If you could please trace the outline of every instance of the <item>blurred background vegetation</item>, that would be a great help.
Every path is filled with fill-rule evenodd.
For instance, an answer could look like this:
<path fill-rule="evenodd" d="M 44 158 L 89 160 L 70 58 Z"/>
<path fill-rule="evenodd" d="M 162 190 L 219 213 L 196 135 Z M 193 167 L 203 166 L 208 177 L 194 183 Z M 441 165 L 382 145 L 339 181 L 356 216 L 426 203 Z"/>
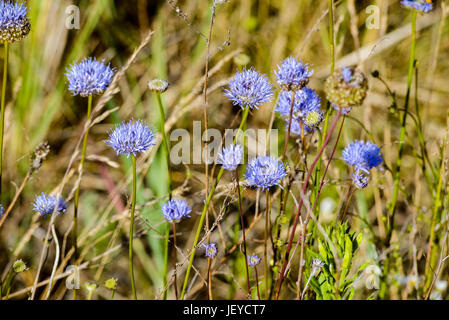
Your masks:
<path fill-rule="evenodd" d="M 27 298 L 25 288 L 32 286 L 42 247 L 42 235 L 49 223 L 31 211 L 35 194 L 55 191 L 61 182 L 85 124 L 86 100 L 69 94 L 63 72 L 72 63 L 88 56 L 104 59 L 117 69 L 122 67 L 150 30 L 154 31 L 149 43 L 138 55 L 118 84 L 119 90 L 107 104 L 107 108 L 114 111 L 103 121 L 92 128 L 89 139 L 81 192 L 81 261 L 87 261 L 118 245 L 118 249 L 96 261 L 81 273 L 83 282 L 90 281 L 101 285 L 107 278 L 118 277 L 117 298 L 128 298 L 130 294 L 127 265 L 127 238 L 130 162 L 125 158 L 118 158 L 104 142 L 108 131 L 115 123 L 132 118 L 144 118 L 158 129 L 159 119 L 155 97 L 147 89 L 147 81 L 156 77 L 169 80 L 170 88 L 163 96 L 170 128 L 192 129 L 192 122 L 202 120 L 201 78 L 204 73 L 207 34 L 209 30 L 212 2 L 195 0 L 178 1 L 126 0 L 65 1 L 29 0 L 32 32 L 25 40 L 11 47 L 7 101 L 3 204 L 8 205 L 27 172 L 29 155 L 40 142 L 48 141 L 52 150 L 39 172 L 33 175 L 0 232 L 0 264 L 4 278 L 8 263 L 17 258 L 23 259 L 30 268 L 15 281 L 12 292 L 20 292 L 14 298 Z M 323 81 L 330 71 L 330 50 L 328 36 L 327 1 L 305 0 L 231 0 L 217 5 L 212 37 L 210 63 L 212 71 L 209 87 L 209 128 L 228 129 L 237 110 L 222 96 L 222 88 L 229 76 L 243 66 L 237 60 L 247 54 L 250 65 L 273 78 L 273 68 L 288 56 L 293 55 L 310 64 L 315 71 L 310 86 L 322 95 Z M 376 69 L 394 93 L 399 106 L 403 106 L 410 44 L 410 11 L 401 7 L 398 0 L 357 1 L 336 1 L 335 23 L 337 65 L 359 65 L 369 77 L 370 91 L 363 107 L 353 111 L 344 128 L 336 158 L 341 154 L 341 148 L 354 139 L 371 139 L 382 147 L 387 167 L 391 168 L 396 161 L 400 124 L 385 86 L 370 75 Z M 437 1 L 433 13 L 418 16 L 417 70 L 419 81 L 413 91 L 411 112 L 416 113 L 415 99 L 418 105 L 430 159 L 436 169 L 440 168 L 442 139 L 447 133 L 449 85 L 449 28 L 444 2 Z M 153 299 L 162 287 L 164 225 L 161 220 L 160 205 L 167 193 L 164 161 L 159 152 L 140 159 L 139 169 L 142 176 L 138 197 L 139 220 L 135 248 L 136 279 L 139 297 Z M 404 279 L 412 273 L 414 257 L 420 263 L 424 259 L 434 197 L 416 158 L 416 128 L 410 118 L 402 174 L 400 204 L 396 222 L 394 249 L 397 254 L 393 276 Z M 385 215 L 386 204 L 391 198 L 393 179 L 388 169 L 377 173 L 369 187 L 355 194 L 350 208 L 352 231 L 363 232 L 371 228 L 375 234 L 382 234 L 377 221 Z M 178 245 L 184 251 L 190 248 L 204 197 L 204 166 L 181 165 L 174 168 L 175 194 L 187 198 L 195 210 L 191 219 L 180 224 Z M 215 298 L 242 298 L 242 292 L 235 283 L 244 284 L 243 264 L 239 255 L 234 255 L 221 266 L 215 277 L 214 294 Z M 327 204 L 321 206 L 320 217 L 324 223 L 334 217 L 344 193 L 348 174 L 346 167 L 337 158 L 329 173 L 329 182 L 321 198 Z M 218 244 L 221 256 L 233 246 L 237 209 L 230 205 L 220 228 L 211 236 Z M 55 219 L 63 249 L 59 274 L 71 262 L 63 260 L 71 246 L 69 233 L 73 209 L 70 205 L 66 214 Z M 357 252 L 356 264 L 372 263 L 381 266 L 384 253 L 367 237 Z M 248 127 L 267 128 L 274 104 L 267 104 L 250 117 Z M 410 284 L 394 280 L 385 298 L 412 298 Z M 66 29 L 67 9 L 72 4 L 80 9 L 80 29 Z M 250 252 L 260 252 L 263 229 L 262 223 L 251 231 Z M 379 28 L 367 29 L 367 8 L 374 4 L 379 10 Z M 249 224 L 255 208 L 256 192 L 247 189 L 244 200 Z M 62 195 L 70 200 L 77 177 L 75 163 Z M 63 281 L 57 281 L 51 299 L 70 298 Z M 55 253 L 52 244 L 40 278 L 49 278 Z M 356 298 L 365 298 L 374 293 L 363 286 L 358 287 Z M 193 286 L 192 298 L 206 298 L 206 290 Z M 208 262 L 198 256 L 194 266 L 203 271 Z M 94 297 L 102 298 L 108 296 L 106 288 L 99 288 Z M 276 118 L 275 127 L 283 129 L 283 121 Z M 444 271 L 443 279 L 448 281 L 448 272 Z M 41 286 L 37 295 L 45 293 Z M 266 206 L 261 198 L 260 209 Z M 82 286 L 81 297 L 87 293 Z"/>

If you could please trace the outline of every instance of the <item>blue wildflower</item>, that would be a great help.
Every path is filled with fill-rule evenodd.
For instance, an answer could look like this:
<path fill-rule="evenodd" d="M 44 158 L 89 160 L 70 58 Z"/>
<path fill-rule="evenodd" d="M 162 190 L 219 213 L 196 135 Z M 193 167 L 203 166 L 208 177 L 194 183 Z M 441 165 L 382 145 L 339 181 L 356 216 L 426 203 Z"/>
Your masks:
<path fill-rule="evenodd" d="M 4 213 L 4 208 L 2 204 L 0 204 L 0 218 L 2 218 L 5 212 Z"/>
<path fill-rule="evenodd" d="M 293 114 L 298 117 L 303 118 L 308 112 L 315 111 L 320 111 L 321 105 L 321 99 L 315 90 L 308 88 L 304 88 L 304 89 L 296 91 L 294 95 L 295 99 L 293 105 Z M 279 113 L 285 117 L 289 117 L 292 99 L 292 91 L 285 91 L 280 94 L 278 102 L 275 111 Z"/>
<path fill-rule="evenodd" d="M 226 147 L 223 147 L 221 151 L 219 152 L 218 156 L 217 163 L 221 164 L 223 168 L 229 171 L 234 171 L 238 166 L 238 165 L 242 163 L 243 155 L 243 149 L 241 145 L 239 144 L 233 145 L 235 144 L 231 144 Z"/>
<path fill-rule="evenodd" d="M 39 194 L 41 195 L 37 195 L 33 204 L 33 210 L 39 213 L 43 216 L 46 216 L 54 212 L 58 215 L 66 211 L 67 205 L 65 201 L 59 196 L 59 201 L 57 196 L 48 196 L 44 193 Z"/>
<path fill-rule="evenodd" d="M 206 257 L 210 258 L 214 258 L 217 254 L 218 251 L 215 243 L 211 243 L 207 245 L 203 244 L 203 246 L 205 249 L 205 253 Z"/>
<path fill-rule="evenodd" d="M 108 65 L 105 65 L 103 59 L 101 62 L 96 60 L 96 58 L 89 57 L 78 63 L 74 63 L 67 69 L 65 74 L 68 81 L 68 90 L 72 92 L 73 95 L 79 95 L 83 97 L 99 94 L 106 90 L 113 78 L 115 70 Z"/>
<path fill-rule="evenodd" d="M 287 175 L 284 164 L 279 160 L 273 157 L 269 156 L 260 156 L 253 159 L 248 165 L 245 173 L 245 177 L 248 181 L 249 186 L 254 187 L 258 189 L 264 190 L 268 189 L 273 186 L 278 185 L 281 180 Z"/>
<path fill-rule="evenodd" d="M 409 8 L 413 8 L 419 11 L 426 13 L 432 10 L 433 10 L 433 4 L 431 0 L 402 0 L 401 3 L 404 6 Z"/>
<path fill-rule="evenodd" d="M 191 209 L 188 204 L 186 200 L 173 199 L 175 200 L 170 200 L 166 202 L 162 205 L 162 211 L 163 215 L 168 222 L 172 222 L 177 223 L 182 219 L 185 217 L 190 217 L 190 215 Z"/>
<path fill-rule="evenodd" d="M 155 134 L 151 128 L 143 121 L 139 120 L 135 121 L 131 120 L 127 123 L 123 122 L 122 124 L 116 125 L 115 129 L 109 133 L 109 139 L 104 141 L 115 150 L 118 155 L 125 154 L 128 158 L 131 154 L 135 156 L 139 153 L 144 152 L 148 150 L 155 145 Z"/>
<path fill-rule="evenodd" d="M 237 72 L 234 77 L 234 78 L 229 81 L 229 89 L 225 89 L 225 96 L 229 98 L 232 101 L 233 105 L 237 105 L 244 109 L 248 107 L 251 109 L 257 108 L 263 103 L 271 101 L 273 94 L 271 85 L 267 77 L 258 73 L 255 69 L 251 68 L 249 70 L 245 69 L 241 72 Z"/>
<path fill-rule="evenodd" d="M 252 256 L 248 256 L 248 265 L 252 267 L 254 267 L 260 263 L 261 261 L 261 259 L 256 255 L 250 255 Z"/>
<path fill-rule="evenodd" d="M 7 42 L 12 43 L 19 40 L 23 39 L 30 31 L 31 25 L 28 17 L 27 16 L 29 8 L 22 3 L 15 2 L 14 4 L 10 1 L 0 1 L 0 40 L 3 42 Z"/>
<path fill-rule="evenodd" d="M 360 170 L 368 173 L 369 170 L 382 164 L 383 162 L 383 156 L 378 146 L 370 142 L 359 141 L 357 140 L 344 148 L 343 152 L 343 160 L 349 165 L 353 167 L 357 170 Z"/>
<path fill-rule="evenodd" d="M 275 75 L 278 83 L 284 90 L 297 90 L 302 88 L 306 86 L 309 81 L 309 77 L 313 75 L 313 70 L 309 70 L 308 65 L 304 63 L 300 60 L 294 57 L 289 57 L 283 61 L 281 65 L 278 65 L 278 71 L 275 71 Z"/>

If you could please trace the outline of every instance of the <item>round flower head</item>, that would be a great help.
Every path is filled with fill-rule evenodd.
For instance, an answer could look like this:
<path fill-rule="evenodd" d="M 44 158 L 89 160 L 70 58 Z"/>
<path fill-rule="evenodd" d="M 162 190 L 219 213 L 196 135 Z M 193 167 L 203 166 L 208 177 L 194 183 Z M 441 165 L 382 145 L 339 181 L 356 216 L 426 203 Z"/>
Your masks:
<path fill-rule="evenodd" d="M 185 217 L 190 217 L 191 208 L 189 206 L 187 202 L 187 201 L 176 199 L 174 200 L 170 200 L 166 202 L 162 205 L 162 211 L 163 215 L 168 222 L 178 223 L 179 221 Z"/>
<path fill-rule="evenodd" d="M 113 78 L 114 74 L 114 70 L 108 65 L 104 65 L 104 60 L 98 61 L 94 58 L 89 57 L 78 63 L 74 63 L 70 67 L 66 69 L 66 77 L 68 81 L 68 88 L 72 93 L 74 95 L 79 95 L 83 97 L 99 94 L 106 90 Z"/>
<path fill-rule="evenodd" d="M 4 214 L 4 208 L 2 204 L 0 204 L 0 218 L 2 218 Z"/>
<path fill-rule="evenodd" d="M 148 82 L 148 87 L 150 91 L 155 92 L 161 93 L 166 91 L 168 88 L 169 84 L 167 81 L 160 79 L 154 79 Z"/>
<path fill-rule="evenodd" d="M 326 96 L 333 106 L 343 109 L 343 112 L 349 112 L 350 108 L 360 106 L 363 102 L 366 96 L 368 88 L 367 79 L 361 71 L 355 68 L 344 67 L 332 73 L 326 80 L 325 87 Z"/>
<path fill-rule="evenodd" d="M 27 15 L 29 8 L 22 3 L 15 2 L 14 4 L 10 1 L 0 1 L 0 40 L 3 42 L 13 43 L 13 42 L 21 40 L 30 32 L 31 25 L 29 19 Z"/>
<path fill-rule="evenodd" d="M 116 125 L 115 129 L 109 133 L 109 139 L 104 141 L 115 150 L 118 155 L 122 154 L 128 156 L 133 155 L 135 156 L 139 153 L 145 152 L 155 145 L 155 135 L 153 131 L 144 121 L 138 120 L 137 121 L 131 120 L 129 122 Z"/>
<path fill-rule="evenodd" d="M 64 200 L 60 196 L 58 201 L 57 196 L 48 196 L 44 193 L 39 194 L 41 195 L 37 195 L 33 204 L 33 210 L 39 213 L 43 216 L 46 216 L 54 212 L 58 215 L 66 211 L 67 205 Z"/>
<path fill-rule="evenodd" d="M 205 256 L 209 258 L 214 258 L 217 254 L 218 251 L 215 243 L 211 243 L 207 245 L 203 244 L 203 246 L 205 249 Z"/>
<path fill-rule="evenodd" d="M 306 86 L 309 81 L 309 77 L 313 75 L 313 71 L 309 69 L 307 64 L 302 63 L 302 61 L 294 57 L 289 57 L 283 61 L 281 65 L 278 65 L 278 71 L 275 71 L 275 75 L 278 83 L 282 89 L 287 90 L 298 90 Z"/>
<path fill-rule="evenodd" d="M 267 77 L 260 74 L 252 68 L 250 69 L 245 69 L 241 72 L 237 72 L 233 78 L 229 82 L 229 89 L 225 89 L 225 95 L 232 101 L 233 105 L 237 105 L 244 109 L 248 107 L 251 109 L 257 108 L 263 103 L 271 101 L 273 95 L 272 91 L 272 87 Z"/>
<path fill-rule="evenodd" d="M 239 144 L 233 145 L 235 144 L 231 144 L 226 147 L 223 147 L 221 151 L 219 152 L 218 156 L 217 163 L 221 164 L 223 168 L 229 171 L 233 171 L 242 163 L 243 153 L 243 149 L 241 145 Z"/>
<path fill-rule="evenodd" d="M 353 167 L 357 170 L 365 171 L 368 174 L 369 170 L 382 164 L 383 162 L 383 156 L 378 146 L 370 142 L 359 141 L 357 140 L 344 148 L 343 152 L 343 160 L 349 165 Z"/>
<path fill-rule="evenodd" d="M 273 186 L 278 185 L 281 180 L 287 175 L 284 164 L 279 160 L 273 157 L 269 156 L 260 156 L 253 159 L 248 165 L 245 173 L 245 177 L 248 181 L 249 186 L 254 187 L 258 189 L 264 190 L 268 189 Z"/>
<path fill-rule="evenodd" d="M 402 5 L 406 7 L 415 9 L 422 12 L 426 13 L 432 10 L 433 10 L 433 4 L 431 0 L 402 0 L 401 3 Z"/>
<path fill-rule="evenodd" d="M 297 117 L 302 118 L 308 113 L 312 111 L 320 111 L 321 105 L 321 100 L 318 94 L 312 89 L 308 88 L 304 88 L 304 89 L 296 91 L 294 95 L 295 99 L 293 105 L 293 114 Z M 285 91 L 280 94 L 278 102 L 275 111 L 279 113 L 285 117 L 290 117 L 290 112 L 292 95 L 292 91 Z"/>
<path fill-rule="evenodd" d="M 256 255 L 250 255 L 252 256 L 248 256 L 248 265 L 252 267 L 254 267 L 260 263 L 261 261 L 261 259 Z"/>

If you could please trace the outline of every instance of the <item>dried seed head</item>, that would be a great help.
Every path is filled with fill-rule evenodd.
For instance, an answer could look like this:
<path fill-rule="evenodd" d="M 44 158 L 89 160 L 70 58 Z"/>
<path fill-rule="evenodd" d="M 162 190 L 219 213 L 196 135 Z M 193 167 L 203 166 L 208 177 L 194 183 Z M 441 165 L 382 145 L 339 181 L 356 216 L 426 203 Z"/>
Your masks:
<path fill-rule="evenodd" d="M 332 73 L 326 80 L 325 85 L 326 98 L 331 102 L 334 107 L 340 108 L 345 110 L 349 110 L 349 108 L 360 106 L 363 102 L 366 96 L 368 89 L 368 84 L 365 75 L 358 69 L 351 67 L 344 67 Z"/>
<path fill-rule="evenodd" d="M 31 155 L 30 160 L 30 167 L 32 171 L 36 171 L 41 168 L 42 163 L 46 158 L 50 150 L 50 147 L 47 142 L 41 142 L 35 149 L 33 154 Z"/>
<path fill-rule="evenodd" d="M 160 79 L 154 79 L 148 82 L 148 87 L 150 91 L 158 93 L 162 93 L 168 90 L 169 84 L 167 81 Z"/>

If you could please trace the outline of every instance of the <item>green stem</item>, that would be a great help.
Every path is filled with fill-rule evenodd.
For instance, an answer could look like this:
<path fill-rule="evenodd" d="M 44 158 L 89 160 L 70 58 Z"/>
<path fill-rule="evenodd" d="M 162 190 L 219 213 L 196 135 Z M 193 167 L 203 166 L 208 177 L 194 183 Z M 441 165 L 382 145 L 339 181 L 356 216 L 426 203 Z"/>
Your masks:
<path fill-rule="evenodd" d="M 132 292 L 134 300 L 137 300 L 134 277 L 133 264 L 133 246 L 134 224 L 134 219 L 136 199 L 136 179 L 136 157 L 132 154 L 132 168 L 133 172 L 132 199 L 131 209 L 129 239 L 129 266 Z"/>
<path fill-rule="evenodd" d="M 8 65 L 9 55 L 9 48 L 8 43 L 6 40 L 4 43 L 4 56 L 3 79 L 2 86 L 1 107 L 1 111 L 0 134 L 0 196 L 2 193 L 2 172 L 3 152 L 3 143 L 4 131 L 5 109 L 6 86 L 7 80 Z"/>
<path fill-rule="evenodd" d="M 412 10 L 411 27 L 412 44 L 411 45 L 409 65 L 407 85 L 407 90 L 405 100 L 403 117 L 402 118 L 401 126 L 397 160 L 392 201 L 390 205 L 390 216 L 388 220 L 387 233 L 387 243 L 389 243 L 394 226 L 394 218 L 397 206 L 398 193 L 399 189 L 400 173 L 401 168 L 404 145 L 406 130 L 406 121 L 408 113 L 409 101 L 414 69 L 415 61 L 416 35 L 416 22 L 417 14 L 416 10 Z"/>
<path fill-rule="evenodd" d="M 335 72 L 334 71 L 335 65 L 335 50 L 334 29 L 334 23 L 333 4 L 333 0 L 328 0 L 328 5 L 329 15 L 328 13 L 329 19 L 329 40 L 330 44 L 331 64 L 331 73 Z"/>
<path fill-rule="evenodd" d="M 204 206 L 197 230 L 195 236 L 190 255 L 189 263 L 187 268 L 182 290 L 180 300 L 183 300 L 186 292 L 190 273 L 192 267 L 197 245 L 203 226 L 206 214 L 212 198 L 216 188 L 220 180 L 224 173 L 224 169 L 221 168 L 213 185 L 209 193 Z M 243 127 L 247 121 L 248 116 L 249 112 L 249 107 L 246 107 L 243 112 L 241 124 L 235 137 L 233 142 L 235 145 L 241 132 Z"/>
<path fill-rule="evenodd" d="M 78 219 L 79 201 L 81 181 L 82 173 L 84 165 L 87 147 L 87 143 L 89 131 L 89 128 L 87 128 L 83 138 L 83 142 L 82 151 L 79 169 L 80 181 L 76 190 L 74 200 L 74 205 L 73 228 L 73 234 L 74 256 L 73 254 L 74 260 L 74 265 L 77 266 L 78 252 L 77 236 L 78 232 Z M 88 101 L 87 120 L 89 120 L 91 115 L 92 108 L 92 104 L 93 96 L 89 94 Z M 73 288 L 73 300 L 77 300 L 77 295 L 76 288 Z"/>
<path fill-rule="evenodd" d="M 115 291 L 113 288 L 111 291 L 111 295 L 110 300 L 113 300 L 114 298 Z"/>
<path fill-rule="evenodd" d="M 238 194 L 238 199 L 240 218 L 240 222 L 242 231 L 243 241 L 243 252 L 245 259 L 245 263 L 247 280 L 248 292 L 249 296 L 251 296 L 251 290 L 249 272 L 248 262 L 247 251 L 246 239 L 244 221 L 243 216 L 242 199 L 240 189 L 240 180 L 239 173 L 238 169 L 235 170 L 236 180 L 236 185 L 237 189 L 236 190 Z"/>
<path fill-rule="evenodd" d="M 170 167 L 170 143 L 166 136 L 165 129 L 165 114 L 161 96 L 161 93 L 156 93 L 156 94 L 160 116 L 160 129 L 164 146 L 165 146 L 165 153 L 168 173 L 168 180 L 169 198 L 171 201 L 172 195 L 172 175 Z M 168 263 L 169 238 L 170 228 L 168 224 L 165 233 L 164 261 L 163 278 L 163 288 L 166 288 L 167 283 Z M 167 300 L 167 290 L 165 290 L 163 296 L 163 300 Z"/>

